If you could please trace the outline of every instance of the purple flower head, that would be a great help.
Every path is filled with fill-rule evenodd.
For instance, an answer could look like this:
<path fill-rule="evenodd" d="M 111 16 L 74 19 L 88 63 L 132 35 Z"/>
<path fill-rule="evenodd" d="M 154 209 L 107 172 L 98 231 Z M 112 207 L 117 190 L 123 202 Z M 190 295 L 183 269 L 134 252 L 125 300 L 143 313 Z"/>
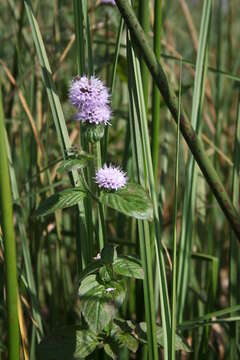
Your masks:
<path fill-rule="evenodd" d="M 85 76 L 81 77 L 77 77 L 73 79 L 70 87 L 69 94 L 69 99 L 73 106 L 77 108 L 77 114 L 75 118 L 83 122 L 87 122 L 97 124 L 103 123 L 106 124 L 109 122 L 111 116 L 111 112 L 109 104 L 109 96 L 108 89 L 104 85 L 101 80 L 93 76 L 89 79 Z"/>
<path fill-rule="evenodd" d="M 105 163 L 104 166 L 97 171 L 95 180 L 99 187 L 102 188 L 110 190 L 117 190 L 121 188 L 125 187 L 127 180 L 126 174 L 118 167 L 114 167 L 110 163 L 109 168 Z"/>
<path fill-rule="evenodd" d="M 115 6 L 116 4 L 114 0 L 101 0 L 101 4 L 104 5 L 102 4 L 107 4 Z"/>

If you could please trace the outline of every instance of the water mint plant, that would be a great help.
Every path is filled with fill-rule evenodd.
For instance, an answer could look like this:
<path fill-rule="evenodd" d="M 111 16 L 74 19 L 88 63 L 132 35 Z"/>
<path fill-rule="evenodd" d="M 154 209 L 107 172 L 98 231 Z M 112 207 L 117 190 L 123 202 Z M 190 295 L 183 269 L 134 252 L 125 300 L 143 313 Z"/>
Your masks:
<path fill-rule="evenodd" d="M 110 359 L 128 360 L 225 359 L 234 360 L 239 358 L 239 258 L 240 218 L 239 214 L 240 134 L 239 60 L 237 44 L 239 21 L 237 0 L 167 1 L 128 0 L 40 1 L 25 0 L 17 2 L 0 0 L 1 31 L 0 84 L 0 253 L 0 360 L 27 360 Z"/>

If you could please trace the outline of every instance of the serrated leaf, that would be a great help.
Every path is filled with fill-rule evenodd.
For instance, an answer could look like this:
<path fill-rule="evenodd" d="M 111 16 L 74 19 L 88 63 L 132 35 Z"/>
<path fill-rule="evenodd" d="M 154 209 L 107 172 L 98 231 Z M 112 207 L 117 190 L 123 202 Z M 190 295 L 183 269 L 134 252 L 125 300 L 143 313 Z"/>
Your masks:
<path fill-rule="evenodd" d="M 90 275 L 83 280 L 80 286 L 79 291 L 79 295 L 81 302 L 82 307 L 81 310 L 83 315 L 91 330 L 98 333 L 113 319 L 116 314 L 119 307 L 123 302 L 126 294 L 126 289 L 125 285 L 123 281 L 116 281 L 114 280 L 110 281 L 106 284 L 99 282 L 97 275 Z"/>
<path fill-rule="evenodd" d="M 140 322 L 136 327 L 136 333 L 140 341 L 147 343 L 147 327 L 145 322 Z M 175 334 L 175 350 L 178 351 L 182 350 L 186 352 L 190 352 L 191 350 L 189 347 L 179 335 Z M 163 331 L 162 327 L 158 326 L 156 328 L 157 340 L 158 346 L 159 346 L 163 347 L 164 345 Z"/>
<path fill-rule="evenodd" d="M 77 326 L 73 326 L 69 327 L 65 327 L 56 331 L 55 333 L 50 336 L 46 337 L 38 346 L 37 351 L 37 359 L 40 360 L 75 360 L 82 359 L 86 357 L 92 353 L 95 349 L 99 342 L 95 334 L 89 330 L 83 330 Z"/>
<path fill-rule="evenodd" d="M 88 276 L 91 274 L 95 273 L 98 270 L 103 266 L 101 259 L 98 259 L 94 261 L 87 265 L 85 269 L 80 273 L 79 280 L 79 284 Z"/>
<path fill-rule="evenodd" d="M 120 275 L 138 279 L 143 279 L 144 277 L 144 271 L 141 265 L 141 264 L 140 260 L 130 256 L 120 256 L 114 261 L 113 266 L 113 268 L 114 272 Z"/>
<path fill-rule="evenodd" d="M 70 188 L 54 194 L 41 203 L 37 209 L 34 214 L 36 216 L 45 216 L 56 211 L 57 210 L 69 207 L 75 205 L 85 197 L 87 193 L 84 189 L 79 187 L 74 187 L 76 188 Z"/>
<path fill-rule="evenodd" d="M 113 270 L 111 265 L 105 265 L 101 267 L 98 274 L 99 277 L 101 282 L 107 285 L 108 283 L 114 279 L 114 277 Z"/>
<path fill-rule="evenodd" d="M 109 340 L 109 342 L 104 344 L 104 350 L 108 356 L 112 359 L 117 359 L 118 351 L 119 353 L 119 348 L 116 343 L 112 342 L 114 341 Z"/>
<path fill-rule="evenodd" d="M 81 157 L 79 158 L 72 158 L 64 160 L 60 163 L 58 169 L 57 167 L 57 171 L 59 174 L 63 174 L 64 172 L 68 172 L 74 170 L 78 170 L 83 168 L 87 166 L 88 165 L 90 160 L 92 160 L 92 158 L 91 156 L 86 154 L 87 155 L 81 155 Z"/>
<path fill-rule="evenodd" d="M 120 318 L 116 318 L 115 320 L 114 318 L 114 325 L 118 326 L 121 330 L 121 331 L 126 332 L 132 333 L 135 329 L 136 326 L 134 322 L 130 320 L 124 320 Z"/>
<path fill-rule="evenodd" d="M 125 333 L 119 332 L 121 333 L 116 334 L 116 339 L 120 342 L 122 346 L 127 347 L 130 351 L 135 353 L 138 349 L 139 344 L 138 343 L 137 339 L 130 334 L 129 333 Z"/>
<path fill-rule="evenodd" d="M 120 346 L 126 347 L 131 351 L 135 353 L 137 351 L 138 347 L 138 340 L 131 334 L 135 328 L 135 326 L 131 321 L 127 321 L 120 319 L 115 319 L 113 324 L 112 327 L 111 335 L 116 342 L 120 344 Z"/>
<path fill-rule="evenodd" d="M 140 185 L 133 183 L 129 183 L 126 187 L 113 192 L 102 191 L 100 198 L 100 200 L 103 204 L 128 216 L 135 217 L 133 218 L 144 220 L 152 220 L 153 216 L 153 209 L 151 200 L 146 192 Z"/>

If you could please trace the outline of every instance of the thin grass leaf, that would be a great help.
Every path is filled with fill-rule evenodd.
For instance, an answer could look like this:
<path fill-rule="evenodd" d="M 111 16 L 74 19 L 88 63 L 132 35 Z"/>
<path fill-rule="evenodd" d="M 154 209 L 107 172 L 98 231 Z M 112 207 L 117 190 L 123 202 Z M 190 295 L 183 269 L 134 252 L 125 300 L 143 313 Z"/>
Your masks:
<path fill-rule="evenodd" d="M 8 139 L 6 133 L 6 144 L 7 152 L 9 167 L 9 171 L 11 183 L 12 193 L 14 203 L 20 205 L 20 211 L 16 212 L 17 224 L 21 238 L 23 254 L 25 270 L 26 274 L 27 282 L 27 287 L 29 291 L 30 296 L 33 315 L 34 322 L 37 324 L 36 331 L 37 335 L 37 339 L 40 340 L 43 334 L 43 329 L 40 311 L 39 305 L 37 297 L 37 293 L 35 281 L 33 274 L 33 270 L 32 266 L 31 259 L 27 237 L 27 233 L 23 217 L 20 201 L 19 193 L 16 178 L 15 171 L 13 165 Z"/>
<path fill-rule="evenodd" d="M 186 177 L 185 184 L 186 182 L 183 204 L 183 211 L 181 233 L 179 244 L 178 273 L 177 293 L 178 301 L 178 312 L 177 316 L 179 322 L 182 320 L 188 283 L 190 260 L 190 254 L 194 236 L 193 227 L 195 216 L 195 205 L 197 176 L 197 170 L 196 163 L 192 155 L 190 156 L 187 164 Z M 207 53 L 208 37 L 210 25 L 212 4 L 211 1 L 206 0 L 203 7 L 198 49 L 197 58 L 192 106 L 191 124 L 198 135 L 201 133 L 202 121 L 202 110 L 205 87 L 205 77 L 207 65 Z"/>
<path fill-rule="evenodd" d="M 13 208 L 9 173 L 5 132 L 3 108 L 1 85 L 0 88 L 0 206 L 2 217 L 2 227 L 4 246 L 4 260 L 6 268 L 6 280 L 5 278 L 6 290 L 7 313 L 8 319 L 8 360 L 15 360 L 20 358 L 20 341 L 18 315 L 18 293 L 17 270 L 16 250 L 13 217 Z"/>
<path fill-rule="evenodd" d="M 171 328 L 171 349 L 169 349 L 169 355 L 170 359 L 175 359 L 176 343 L 176 316 L 177 310 L 176 312 L 177 300 L 176 296 L 177 294 L 177 221 L 178 203 L 177 205 L 178 197 L 178 192 L 179 170 L 179 163 L 180 131 L 180 123 L 181 101 L 181 97 L 182 75 L 182 64 L 180 61 L 180 68 L 179 91 L 179 115 L 177 127 L 176 148 L 176 152 L 175 175 L 175 186 L 174 203 L 174 207 L 173 240 L 173 245 L 172 268 L 172 305 Z"/>

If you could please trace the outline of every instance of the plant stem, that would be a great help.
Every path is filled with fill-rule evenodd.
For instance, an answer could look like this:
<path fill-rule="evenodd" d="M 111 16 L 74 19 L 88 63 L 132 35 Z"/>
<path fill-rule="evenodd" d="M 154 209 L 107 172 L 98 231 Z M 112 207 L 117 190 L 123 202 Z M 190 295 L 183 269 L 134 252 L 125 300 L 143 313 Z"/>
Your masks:
<path fill-rule="evenodd" d="M 9 173 L 5 136 L 4 117 L 3 112 L 1 87 L 0 89 L 0 207 L 2 215 L 2 227 L 4 244 L 6 279 L 7 308 L 8 318 L 8 360 L 18 360 L 20 357 L 20 341 L 18 319 L 18 290 L 17 275 L 16 252 L 13 218 L 12 200 Z"/>
<path fill-rule="evenodd" d="M 149 29 L 149 0 L 141 0 L 139 3 L 139 21 L 147 37 L 148 37 Z M 147 112 L 148 106 L 148 95 L 149 75 L 149 71 L 147 67 L 143 58 L 141 56 L 140 63 L 143 89 L 145 105 L 146 110 Z"/>
<path fill-rule="evenodd" d="M 238 290 L 237 292 L 239 278 L 238 273 L 239 264 L 240 258 L 239 248 L 237 243 L 236 243 L 234 234 L 231 230 L 230 235 L 230 259 L 229 257 L 230 269 L 229 278 L 230 290 L 229 303 L 232 307 L 238 304 L 239 298 Z M 234 154 L 234 161 L 232 181 L 232 199 L 235 206 L 239 209 L 239 187 L 240 153 L 239 149 L 240 133 L 240 92 L 238 98 L 238 105 L 236 123 L 235 137 Z M 237 322 L 231 326 L 230 333 L 230 359 L 236 359 L 237 355 L 237 349 L 238 345 L 237 338 L 238 324 Z"/>
<path fill-rule="evenodd" d="M 76 55 L 77 63 L 77 67 L 78 75 L 83 75 L 85 72 L 85 68 L 84 39 L 84 35 L 83 28 L 84 30 L 83 17 L 83 11 L 82 4 L 79 0 L 75 0 L 73 1 L 74 13 L 75 30 L 76 38 L 76 43 L 77 57 Z"/>
<path fill-rule="evenodd" d="M 157 185 L 158 171 L 159 147 L 159 139 L 160 117 L 160 93 L 158 87 L 153 83 L 152 106 L 152 142 L 151 147 L 153 166 L 154 176 L 155 182 Z M 155 0 L 155 5 L 154 12 L 155 16 L 154 21 L 154 51 L 157 59 L 160 59 L 161 47 L 161 39 L 162 17 L 162 0 Z"/>

